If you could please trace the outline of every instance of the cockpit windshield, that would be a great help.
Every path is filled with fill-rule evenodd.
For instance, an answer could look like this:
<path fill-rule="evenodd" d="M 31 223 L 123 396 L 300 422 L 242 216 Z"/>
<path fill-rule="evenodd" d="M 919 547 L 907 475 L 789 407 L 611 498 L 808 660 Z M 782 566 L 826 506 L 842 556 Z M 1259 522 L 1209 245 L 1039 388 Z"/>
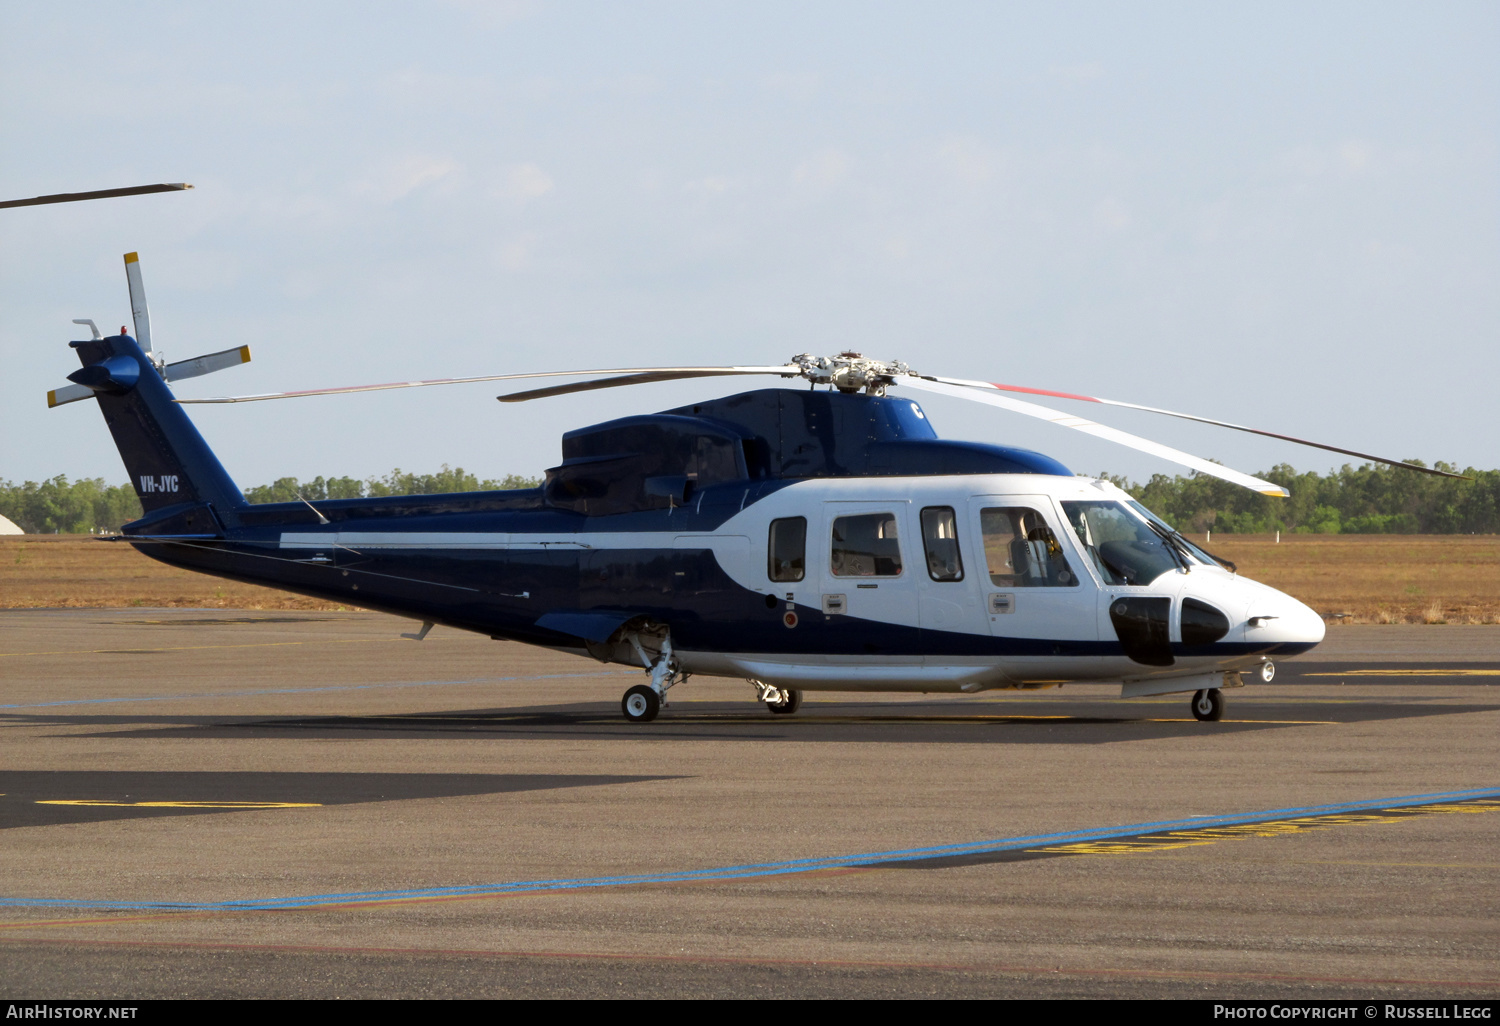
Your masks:
<path fill-rule="evenodd" d="M 1234 565 L 1208 552 L 1188 539 L 1139 502 L 1131 499 L 1127 504 L 1146 519 L 1174 536 L 1175 540 L 1188 550 L 1195 559 L 1207 566 L 1224 566 L 1229 569 L 1233 569 Z"/>
<path fill-rule="evenodd" d="M 1105 582 L 1112 585 L 1147 585 L 1166 572 L 1188 566 L 1188 555 L 1172 541 L 1117 501 L 1064 501 L 1062 505 L 1070 525 Z M 1209 563 L 1206 555 L 1201 562 Z"/>

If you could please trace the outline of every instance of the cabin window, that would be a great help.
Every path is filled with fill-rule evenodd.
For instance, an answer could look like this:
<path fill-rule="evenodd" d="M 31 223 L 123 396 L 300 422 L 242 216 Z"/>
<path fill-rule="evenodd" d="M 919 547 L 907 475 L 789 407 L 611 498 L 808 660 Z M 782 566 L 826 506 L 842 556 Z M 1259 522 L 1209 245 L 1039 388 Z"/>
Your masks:
<path fill-rule="evenodd" d="M 795 582 L 803 580 L 805 574 L 806 520 L 803 516 L 773 520 L 770 526 L 768 545 L 768 575 L 770 580 L 778 582 Z"/>
<path fill-rule="evenodd" d="M 1041 515 L 1034 509 L 1022 507 L 984 508 L 980 516 L 988 574 L 993 584 L 1006 589 L 1043 586 L 1058 587 L 1079 586 L 1078 576 L 1071 569 L 1056 537 Z"/>
<path fill-rule="evenodd" d="M 831 569 L 833 576 L 850 577 L 892 577 L 901 575 L 902 566 L 896 517 L 889 512 L 835 518 L 832 530 Z"/>
<path fill-rule="evenodd" d="M 955 511 L 950 507 L 929 507 L 922 510 L 921 517 L 924 547 L 929 575 L 934 581 L 954 582 L 963 580 L 963 569 L 957 534 Z"/>

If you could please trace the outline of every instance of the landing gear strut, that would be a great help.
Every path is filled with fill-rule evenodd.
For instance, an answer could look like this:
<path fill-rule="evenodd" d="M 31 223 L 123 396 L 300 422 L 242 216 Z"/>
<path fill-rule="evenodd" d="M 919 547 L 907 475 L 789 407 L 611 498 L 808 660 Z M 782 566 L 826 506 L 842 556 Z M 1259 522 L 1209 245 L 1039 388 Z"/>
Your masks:
<path fill-rule="evenodd" d="M 1197 691 L 1192 700 L 1191 707 L 1194 717 L 1200 721 L 1217 721 L 1221 719 L 1224 711 L 1224 702 L 1220 688 L 1211 688 Z"/>
<path fill-rule="evenodd" d="M 687 674 L 681 670 L 673 652 L 670 632 L 663 628 L 644 639 L 657 647 L 654 657 L 647 649 L 640 632 L 632 632 L 625 638 L 635 650 L 650 678 L 650 684 L 632 686 L 622 698 L 621 709 L 626 719 L 635 723 L 645 723 L 655 719 L 665 701 L 667 689 L 687 678 Z"/>

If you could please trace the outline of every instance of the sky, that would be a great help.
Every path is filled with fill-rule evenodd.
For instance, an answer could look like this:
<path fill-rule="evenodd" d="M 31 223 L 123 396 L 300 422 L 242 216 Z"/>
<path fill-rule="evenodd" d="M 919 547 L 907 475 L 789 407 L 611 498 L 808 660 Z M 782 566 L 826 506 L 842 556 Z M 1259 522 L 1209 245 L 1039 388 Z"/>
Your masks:
<path fill-rule="evenodd" d="M 192 182 L 194 191 L 0 211 L 0 480 L 127 476 L 92 402 L 47 410 L 44 395 L 75 368 L 73 317 L 92 317 L 107 333 L 130 321 L 122 253 L 139 251 L 157 347 L 175 360 L 248 343 L 253 363 L 177 385 L 180 397 L 244 394 L 420 378 L 598 367 L 781 363 L 795 353 L 855 350 L 929 373 L 1071 391 L 1199 414 L 1394 457 L 1500 467 L 1500 60 L 1500 4 L 1480 3 L 675 3 L 29 4 L 0 1 L 0 199 L 160 182 Z M 493 383 L 190 409 L 191 415 L 238 483 L 463 467 L 483 477 L 537 473 L 559 462 L 563 430 L 778 382 L 670 382 L 503 406 Z M 947 397 L 919 396 L 940 434 L 1040 449 L 1080 472 L 1147 477 L 1176 467 L 1068 430 Z M 1056 406 L 1251 472 L 1280 463 L 1326 472 L 1343 457 L 1211 427 L 1057 400 Z"/>

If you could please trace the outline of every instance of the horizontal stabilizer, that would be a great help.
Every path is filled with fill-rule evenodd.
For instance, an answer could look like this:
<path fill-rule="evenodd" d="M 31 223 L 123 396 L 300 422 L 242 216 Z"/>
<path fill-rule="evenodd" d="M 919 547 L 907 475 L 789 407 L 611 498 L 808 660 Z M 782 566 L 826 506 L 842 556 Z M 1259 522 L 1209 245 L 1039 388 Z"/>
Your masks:
<path fill-rule="evenodd" d="M 80 384 L 70 384 L 48 392 L 48 406 L 51 408 L 93 397 L 96 393 L 92 389 Z"/>
<path fill-rule="evenodd" d="M 234 348 L 190 359 L 167 364 L 164 370 L 164 377 L 169 383 L 206 374 L 250 362 L 251 358 L 249 346 L 240 346 Z"/>

